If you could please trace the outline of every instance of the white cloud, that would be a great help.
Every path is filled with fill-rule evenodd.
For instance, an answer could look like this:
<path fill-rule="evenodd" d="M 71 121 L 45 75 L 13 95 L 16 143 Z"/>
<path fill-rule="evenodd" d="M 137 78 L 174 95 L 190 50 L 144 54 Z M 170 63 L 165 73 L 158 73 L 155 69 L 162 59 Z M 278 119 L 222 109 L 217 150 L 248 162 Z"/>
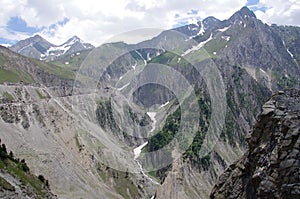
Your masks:
<path fill-rule="evenodd" d="M 267 11 L 263 12 L 258 10 L 255 13 L 259 19 L 269 24 L 273 24 L 273 23 L 281 25 L 293 25 L 300 26 L 300 1 L 298 0 L 260 0 L 259 4 L 257 5 L 260 7 L 265 7 Z"/>
<path fill-rule="evenodd" d="M 4 38 L 8 40 L 14 40 L 12 41 L 17 40 L 15 41 L 21 40 L 25 38 L 27 38 L 31 36 L 32 35 L 26 34 L 28 33 L 18 32 L 10 32 L 6 29 L 2 27 L 0 27 L 0 38 Z"/>
<path fill-rule="evenodd" d="M 190 17 L 197 18 L 204 18 L 210 16 L 214 16 L 222 20 L 230 17 L 236 11 L 247 4 L 247 0 L 176 0 L 111 0 L 106 1 L 84 0 L 50 0 L 46 1 L 34 0 L 0 0 L 1 7 L 0 10 L 0 27 L 4 27 L 10 17 L 18 16 L 25 20 L 28 25 L 39 28 L 45 27 L 40 34 L 50 41 L 56 44 L 61 44 L 73 35 L 77 35 L 85 41 L 98 45 L 110 37 L 125 32 L 141 28 L 149 28 L 166 29 L 171 28 L 182 19 L 187 19 L 187 13 L 193 10 L 199 11 Z M 266 13 L 256 12 L 257 15 L 268 22 L 288 22 L 292 24 L 296 22 L 299 17 L 299 3 L 296 1 L 277 0 L 273 1 L 269 0 L 261 0 L 259 4 L 269 7 Z M 65 25 L 58 25 L 59 22 L 66 18 L 70 19 Z M 1 37 L 7 38 L 12 36 L 7 35 L 2 31 Z M 18 39 L 21 37 L 27 35 L 18 35 Z M 49 26 L 52 24 L 57 24 L 56 26 Z M 180 17 L 175 18 L 179 13 Z"/>

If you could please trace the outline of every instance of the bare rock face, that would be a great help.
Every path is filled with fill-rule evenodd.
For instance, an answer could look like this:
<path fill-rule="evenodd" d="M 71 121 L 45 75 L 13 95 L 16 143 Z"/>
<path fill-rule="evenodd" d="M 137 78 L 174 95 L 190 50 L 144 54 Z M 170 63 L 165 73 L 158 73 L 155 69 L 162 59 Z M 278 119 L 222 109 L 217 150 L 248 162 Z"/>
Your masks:
<path fill-rule="evenodd" d="M 280 92 L 272 96 L 270 100 L 263 106 L 263 111 L 258 120 L 247 140 L 248 144 L 248 150 L 242 158 L 230 166 L 220 177 L 218 182 L 213 189 L 210 198 L 300 198 L 300 177 L 299 173 L 300 163 L 300 141 L 299 137 L 300 131 L 300 90 L 285 90 L 284 92 Z"/>

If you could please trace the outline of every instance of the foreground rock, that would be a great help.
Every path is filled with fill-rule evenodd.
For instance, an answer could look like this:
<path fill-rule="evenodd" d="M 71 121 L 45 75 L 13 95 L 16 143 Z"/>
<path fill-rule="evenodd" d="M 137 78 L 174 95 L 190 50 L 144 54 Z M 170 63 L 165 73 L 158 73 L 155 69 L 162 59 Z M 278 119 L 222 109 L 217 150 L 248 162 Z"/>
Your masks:
<path fill-rule="evenodd" d="M 211 194 L 210 198 L 300 198 L 300 177 L 299 173 L 300 163 L 300 141 L 299 137 L 300 131 L 300 90 L 286 90 L 275 95 L 263 106 L 263 110 L 247 141 L 248 143 L 248 150 L 242 158 L 232 165 L 220 176 L 219 181 L 215 186 Z"/>

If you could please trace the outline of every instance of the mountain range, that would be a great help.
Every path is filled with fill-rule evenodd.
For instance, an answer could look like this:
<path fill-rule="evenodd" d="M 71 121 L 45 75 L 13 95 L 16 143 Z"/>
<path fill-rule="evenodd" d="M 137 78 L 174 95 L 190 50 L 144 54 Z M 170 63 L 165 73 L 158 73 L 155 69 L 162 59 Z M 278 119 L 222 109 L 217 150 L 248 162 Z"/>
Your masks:
<path fill-rule="evenodd" d="M 52 44 L 40 36 L 39 35 L 35 35 L 35 36 L 29 38 L 18 42 L 14 45 L 10 47 L 10 51 L 11 50 L 22 55 L 30 57 L 44 61 L 52 61 L 64 55 L 67 55 L 77 53 L 81 51 L 90 50 L 94 48 L 94 46 L 88 43 L 84 43 L 81 39 L 76 36 L 74 36 L 66 41 L 66 42 L 60 45 L 56 45 Z"/>
<path fill-rule="evenodd" d="M 18 158 L 24 158 L 33 172 L 43 175 L 47 179 L 54 194 L 61 198 L 209 198 L 235 197 L 248 198 L 269 197 L 261 191 L 272 191 L 282 198 L 288 198 L 288 193 L 294 192 L 297 197 L 299 179 L 285 180 L 280 189 L 288 187 L 289 192 L 278 191 L 278 177 L 270 173 L 274 167 L 282 175 L 281 168 L 295 168 L 298 163 L 295 157 L 300 155 L 296 147 L 292 148 L 293 162 L 284 157 L 277 161 L 275 152 L 291 153 L 275 139 L 286 136 L 286 143 L 294 143 L 298 133 L 293 130 L 299 128 L 299 123 L 294 122 L 298 109 L 300 81 L 300 27 L 282 26 L 264 24 L 246 6 L 226 20 L 221 21 L 211 16 L 196 23 L 164 31 L 154 38 L 135 44 L 127 44 L 123 42 L 108 43 L 95 48 L 75 36 L 62 45 L 56 46 L 37 36 L 19 42 L 10 48 L 0 47 L 0 137 Z M 280 122 L 284 116 L 285 125 L 289 124 L 290 118 L 293 131 L 288 131 Z M 277 162 L 275 167 L 269 164 L 275 158 Z"/>

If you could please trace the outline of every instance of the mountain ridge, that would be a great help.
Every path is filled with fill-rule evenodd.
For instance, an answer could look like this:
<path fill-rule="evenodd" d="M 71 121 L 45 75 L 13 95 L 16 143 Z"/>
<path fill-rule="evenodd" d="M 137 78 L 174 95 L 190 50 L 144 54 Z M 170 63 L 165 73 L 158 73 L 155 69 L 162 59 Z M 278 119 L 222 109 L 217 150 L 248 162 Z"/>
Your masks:
<path fill-rule="evenodd" d="M 238 161 L 231 165 L 226 170 L 220 177 L 218 181 L 214 187 L 210 196 L 211 199 L 234 198 L 299 198 L 300 194 L 300 190 L 299 186 L 300 180 L 298 173 L 299 165 L 299 151 L 300 145 L 299 138 L 300 130 L 299 132 L 300 124 L 299 120 L 300 112 L 300 91 L 294 89 L 277 92 L 264 104 L 262 113 L 259 116 L 257 122 L 247 137 L 248 148 L 245 154 Z"/>
<path fill-rule="evenodd" d="M 95 47 L 94 46 L 88 43 L 84 43 L 79 37 L 75 36 L 72 37 L 62 44 L 60 45 L 55 45 L 49 42 L 43 38 L 39 35 L 36 35 L 20 41 L 8 48 L 15 52 L 25 56 L 45 61 L 51 61 L 55 60 L 64 55 L 67 55 L 87 50 L 91 50 Z"/>

